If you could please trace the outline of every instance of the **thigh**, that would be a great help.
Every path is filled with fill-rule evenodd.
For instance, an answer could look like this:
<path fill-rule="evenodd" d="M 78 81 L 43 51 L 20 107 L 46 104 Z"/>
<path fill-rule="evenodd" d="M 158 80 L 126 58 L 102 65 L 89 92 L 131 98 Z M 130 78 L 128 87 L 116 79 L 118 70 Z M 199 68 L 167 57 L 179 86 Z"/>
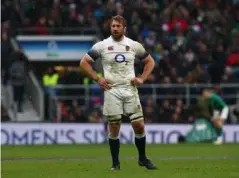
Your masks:
<path fill-rule="evenodd" d="M 128 96 L 124 102 L 123 106 L 124 110 L 124 114 L 127 114 L 125 115 L 129 114 L 142 112 L 142 107 L 140 101 L 139 96 L 137 92 L 132 92 L 132 93 L 128 95 Z"/>
<path fill-rule="evenodd" d="M 122 99 L 118 97 L 116 93 L 113 91 L 112 91 L 109 90 L 104 92 L 104 99 L 103 114 L 106 116 L 110 116 L 119 115 L 123 114 L 123 103 Z"/>

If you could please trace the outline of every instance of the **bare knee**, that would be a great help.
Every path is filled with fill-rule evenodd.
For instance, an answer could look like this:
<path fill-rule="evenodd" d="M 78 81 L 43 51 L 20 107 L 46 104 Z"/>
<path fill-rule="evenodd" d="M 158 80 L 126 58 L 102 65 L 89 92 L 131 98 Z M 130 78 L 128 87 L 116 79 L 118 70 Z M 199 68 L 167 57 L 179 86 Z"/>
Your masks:
<path fill-rule="evenodd" d="M 133 128 L 136 135 L 140 135 L 144 134 L 145 130 L 144 129 L 144 120 L 142 119 L 140 120 L 134 121 L 131 123 Z"/>
<path fill-rule="evenodd" d="M 219 128 L 221 128 L 223 125 L 223 120 L 219 119 L 215 120 L 213 122 L 214 127 Z"/>
<path fill-rule="evenodd" d="M 109 123 L 109 137 L 118 137 L 120 128 L 120 123 Z"/>
<path fill-rule="evenodd" d="M 121 121 L 121 117 L 120 115 L 118 116 L 112 116 L 108 117 L 109 124 L 108 125 L 108 129 L 109 133 L 108 137 L 111 138 L 118 138 L 119 133 L 120 129 Z"/>

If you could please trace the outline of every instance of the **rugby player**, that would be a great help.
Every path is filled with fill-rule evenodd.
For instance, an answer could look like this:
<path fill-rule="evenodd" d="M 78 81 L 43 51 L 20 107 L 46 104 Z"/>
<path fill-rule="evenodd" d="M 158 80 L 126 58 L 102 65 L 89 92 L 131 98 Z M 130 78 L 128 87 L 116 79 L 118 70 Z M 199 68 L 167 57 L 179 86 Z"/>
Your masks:
<path fill-rule="evenodd" d="M 157 169 L 155 165 L 147 157 L 145 152 L 146 139 L 144 125 L 144 119 L 141 105 L 137 89 L 137 85 L 143 84 L 154 68 L 155 64 L 154 60 L 141 44 L 125 36 L 126 28 L 126 20 L 121 16 L 117 15 L 117 16 L 112 17 L 110 24 L 111 36 L 104 40 L 96 43 L 81 60 L 80 66 L 85 73 L 92 79 L 98 82 L 99 86 L 104 89 L 104 99 L 103 114 L 107 117 L 109 130 L 108 135 L 110 150 L 112 158 L 112 165 L 111 170 L 120 170 L 119 152 L 120 148 L 119 134 L 122 114 L 128 116 L 131 122 L 135 135 L 135 143 L 138 150 L 139 157 L 138 160 L 138 164 L 145 167 L 150 170 Z M 101 57 L 104 74 L 104 77 L 98 77 L 92 67 L 92 62 L 96 61 L 96 60 Z M 141 60 L 144 64 L 144 69 L 142 75 L 136 77 L 135 74 L 134 65 L 135 59 Z"/>
<path fill-rule="evenodd" d="M 228 106 L 221 97 L 208 88 L 207 88 L 203 90 L 202 96 L 207 100 L 209 108 L 212 112 L 212 117 L 211 121 L 213 124 L 216 130 L 217 134 L 217 138 L 214 142 L 214 144 L 218 145 L 222 144 L 223 140 L 222 135 L 222 131 L 223 125 L 225 121 L 228 117 L 229 112 L 229 108 Z"/>

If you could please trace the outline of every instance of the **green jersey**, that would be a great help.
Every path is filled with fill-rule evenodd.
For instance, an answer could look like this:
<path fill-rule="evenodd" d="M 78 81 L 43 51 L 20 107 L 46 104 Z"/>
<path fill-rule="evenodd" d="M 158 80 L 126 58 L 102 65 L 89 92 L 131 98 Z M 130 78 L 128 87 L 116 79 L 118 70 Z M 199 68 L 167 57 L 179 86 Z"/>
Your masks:
<path fill-rule="evenodd" d="M 210 96 L 208 102 L 209 100 L 209 107 L 213 110 L 221 111 L 223 108 L 227 106 L 226 104 L 220 96 L 214 93 L 213 92 Z"/>

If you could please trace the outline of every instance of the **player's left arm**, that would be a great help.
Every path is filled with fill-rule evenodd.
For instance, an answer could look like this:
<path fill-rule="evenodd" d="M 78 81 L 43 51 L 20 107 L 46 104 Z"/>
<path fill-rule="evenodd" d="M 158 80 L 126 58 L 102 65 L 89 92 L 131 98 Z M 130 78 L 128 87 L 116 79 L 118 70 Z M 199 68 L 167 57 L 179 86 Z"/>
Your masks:
<path fill-rule="evenodd" d="M 153 58 L 152 58 L 150 54 L 143 60 L 144 64 L 144 69 L 142 75 L 139 77 L 143 79 L 143 81 L 147 80 L 148 77 L 152 72 L 155 66 L 155 62 Z"/>
<path fill-rule="evenodd" d="M 139 78 L 143 80 L 143 82 L 146 80 L 153 70 L 155 66 L 155 62 L 153 58 L 151 56 L 140 43 L 136 42 L 135 49 L 136 53 L 136 57 L 140 60 L 144 62 L 144 68 L 143 72 Z"/>

